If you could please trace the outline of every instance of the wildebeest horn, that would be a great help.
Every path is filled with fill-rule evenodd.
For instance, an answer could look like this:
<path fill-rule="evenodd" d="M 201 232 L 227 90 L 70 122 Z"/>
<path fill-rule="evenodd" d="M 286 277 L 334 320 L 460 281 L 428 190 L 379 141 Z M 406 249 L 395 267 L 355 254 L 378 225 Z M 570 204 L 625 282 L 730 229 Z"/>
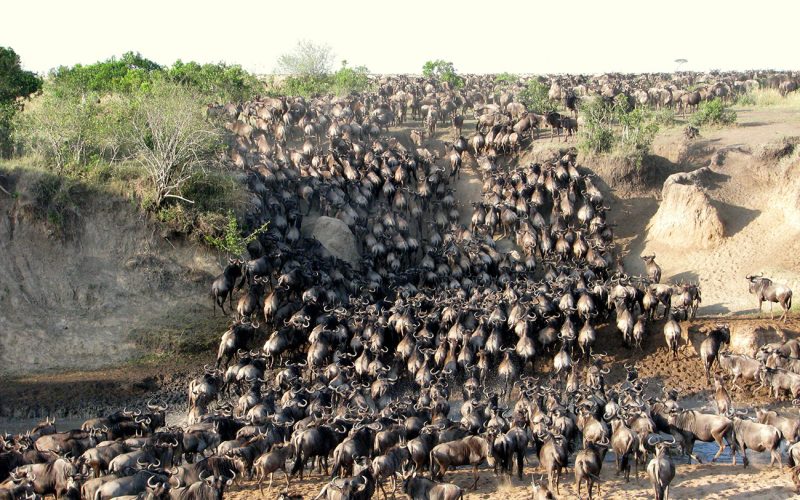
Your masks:
<path fill-rule="evenodd" d="M 653 446 L 657 443 L 661 441 L 661 439 L 660 437 L 655 435 L 652 435 L 648 437 L 647 441 L 648 445 Z"/>
<path fill-rule="evenodd" d="M 152 482 L 154 478 L 155 480 L 155 475 L 153 475 L 149 477 L 147 481 L 147 486 L 154 489 L 158 486 Z"/>

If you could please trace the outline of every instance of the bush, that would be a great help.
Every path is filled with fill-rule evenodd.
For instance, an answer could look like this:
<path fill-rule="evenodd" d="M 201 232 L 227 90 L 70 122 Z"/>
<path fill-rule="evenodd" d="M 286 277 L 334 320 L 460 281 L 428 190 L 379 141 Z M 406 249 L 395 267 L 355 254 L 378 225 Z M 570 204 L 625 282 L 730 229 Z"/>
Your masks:
<path fill-rule="evenodd" d="M 609 152 L 613 149 L 616 138 L 612 128 L 615 113 L 613 104 L 601 98 L 584 99 L 581 108 L 584 118 L 584 125 L 581 131 L 582 138 L 580 144 L 581 149 L 587 152 L 597 154 Z M 543 88 L 547 90 L 542 84 L 539 89 Z"/>
<path fill-rule="evenodd" d="M 553 111 L 557 108 L 557 103 L 548 97 L 549 87 L 535 79 L 528 80 L 526 88 L 521 91 L 519 95 L 520 102 L 525 105 L 528 110 L 535 113 L 542 114 Z"/>
<path fill-rule="evenodd" d="M 47 166 L 54 169 L 60 174 L 65 167 L 86 164 L 95 146 L 91 141 L 96 137 L 91 129 L 95 126 L 95 119 L 99 112 L 97 100 L 93 98 L 84 99 L 75 95 L 61 97 L 51 92 L 45 92 L 42 96 L 34 101 L 27 111 L 19 115 L 15 125 L 15 140 L 21 144 L 25 150 L 33 154 Z"/>
<path fill-rule="evenodd" d="M 660 127 L 661 122 L 674 120 L 674 115 L 665 113 L 659 114 L 647 108 L 630 108 L 625 96 L 619 95 L 614 101 L 597 98 L 583 100 L 582 111 L 585 122 L 581 133 L 582 137 L 580 147 L 588 153 L 599 154 L 612 152 L 629 160 L 636 166 L 641 166 L 643 159 L 649 152 L 653 141 Z"/>
<path fill-rule="evenodd" d="M 424 63 L 422 73 L 426 78 L 435 78 L 442 82 L 446 82 L 452 88 L 460 88 L 465 84 L 464 79 L 456 73 L 454 66 L 452 62 L 447 61 L 441 60 L 429 61 Z"/>
<path fill-rule="evenodd" d="M 333 91 L 337 94 L 342 95 L 357 92 L 363 92 L 369 89 L 372 84 L 369 77 L 369 69 L 365 66 L 358 66 L 354 68 L 347 67 L 347 61 L 343 59 L 341 68 L 333 75 L 332 81 Z"/>
<path fill-rule="evenodd" d="M 515 74 L 505 72 L 496 75 L 494 79 L 496 84 L 505 85 L 513 85 L 519 81 L 519 76 Z"/>
<path fill-rule="evenodd" d="M 160 208 L 166 199 L 178 199 L 191 203 L 195 203 L 181 194 L 187 181 L 198 171 L 208 165 L 221 146 L 221 132 L 207 122 L 204 111 L 196 104 L 203 101 L 197 91 L 190 87 L 165 81 L 154 85 L 151 91 L 140 95 L 132 102 L 131 133 L 129 138 L 134 159 L 147 171 L 153 190 L 153 208 Z"/>
<path fill-rule="evenodd" d="M 697 111 L 691 116 L 689 120 L 691 124 L 697 127 L 704 125 L 729 125 L 735 123 L 737 118 L 736 112 L 727 108 L 723 102 L 718 97 L 710 101 L 705 101 L 700 104 Z"/>
<path fill-rule="evenodd" d="M 221 251 L 226 253 L 228 257 L 239 258 L 244 258 L 248 244 L 256 240 L 258 236 L 268 230 L 269 223 L 264 224 L 246 236 L 243 236 L 237 219 L 231 210 L 228 214 L 228 222 L 223 232 L 223 236 L 206 236 L 206 242 Z"/>

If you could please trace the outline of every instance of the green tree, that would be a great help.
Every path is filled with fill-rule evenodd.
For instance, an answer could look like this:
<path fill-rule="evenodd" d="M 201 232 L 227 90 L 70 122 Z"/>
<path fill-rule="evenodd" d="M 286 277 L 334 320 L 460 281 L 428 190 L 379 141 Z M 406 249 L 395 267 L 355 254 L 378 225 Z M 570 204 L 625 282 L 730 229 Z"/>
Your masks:
<path fill-rule="evenodd" d="M 28 97 L 41 89 L 42 81 L 34 72 L 22 70 L 20 58 L 11 47 L 0 47 L 0 156 L 6 158 L 10 157 L 13 151 L 12 136 L 14 118 L 17 112 L 23 108 L 19 99 Z"/>
<path fill-rule="evenodd" d="M 127 52 L 119 59 L 113 56 L 107 60 L 88 65 L 77 64 L 71 67 L 61 66 L 52 71 L 50 75 L 54 90 L 60 97 L 78 93 L 84 100 L 89 93 L 105 94 L 115 92 L 130 93 L 140 90 L 148 84 L 151 79 L 152 74 L 162 70 L 161 66 L 138 53 Z"/>
<path fill-rule="evenodd" d="M 325 44 L 317 44 L 308 40 L 299 40 L 296 47 L 292 52 L 281 55 L 278 59 L 277 64 L 279 71 L 291 75 L 303 77 L 319 78 L 331 74 L 334 57 L 331 47 Z"/>
<path fill-rule="evenodd" d="M 422 73 L 426 78 L 435 78 L 443 82 L 447 82 L 451 87 L 458 88 L 464 85 L 464 79 L 460 76 L 457 73 L 452 62 L 439 59 L 434 61 L 426 61 L 423 66 Z"/>
<path fill-rule="evenodd" d="M 548 97 L 549 87 L 543 83 L 535 79 L 530 79 L 525 88 L 520 92 L 519 97 L 520 102 L 524 104 L 528 110 L 535 113 L 542 114 L 555 110 L 557 107 L 557 103 Z"/>
<path fill-rule="evenodd" d="M 228 65 L 224 63 L 208 64 L 202 65 L 192 61 L 185 63 L 178 59 L 166 72 L 168 79 L 193 87 L 205 95 L 224 101 L 241 101 L 250 99 L 263 90 L 263 84 L 254 76 L 237 65 Z"/>
<path fill-rule="evenodd" d="M 341 68 L 333 75 L 333 84 L 335 92 L 339 94 L 345 94 L 353 92 L 362 92 L 368 89 L 371 84 L 369 77 L 369 69 L 365 66 L 357 66 L 353 68 L 347 66 L 347 61 L 343 59 Z"/>
<path fill-rule="evenodd" d="M 83 99 L 76 95 L 59 95 L 46 89 L 42 96 L 34 100 L 25 112 L 20 114 L 14 125 L 16 140 L 50 167 L 61 174 L 66 166 L 84 164 L 90 156 L 93 122 L 99 106 L 97 99 Z"/>

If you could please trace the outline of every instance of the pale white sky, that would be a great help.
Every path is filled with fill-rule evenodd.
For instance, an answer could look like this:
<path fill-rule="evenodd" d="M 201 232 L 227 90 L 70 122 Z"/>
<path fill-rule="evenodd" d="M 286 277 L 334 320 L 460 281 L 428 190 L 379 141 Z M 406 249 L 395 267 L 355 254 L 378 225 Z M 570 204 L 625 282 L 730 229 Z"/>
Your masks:
<path fill-rule="evenodd" d="M 278 55 L 290 51 L 300 38 L 330 44 L 337 56 L 335 65 L 345 58 L 353 65 L 365 64 L 373 73 L 418 73 L 426 59 L 452 60 L 457 71 L 466 73 L 627 72 L 674 71 L 676 58 L 687 58 L 683 69 L 701 71 L 712 69 L 800 69 L 796 25 L 800 16 L 800 3 L 793 0 L 722 1 L 676 0 L 661 2 L 624 0 L 606 1 L 579 0 L 515 1 L 361 0 L 318 1 L 302 0 L 265 1 L 141 0 L 123 2 L 80 0 L 40 0 L 36 2 L 11 2 L 4 5 L 0 33 L 0 46 L 10 46 L 21 56 L 24 67 L 41 73 L 61 64 L 90 63 L 133 50 L 161 64 L 170 64 L 177 59 L 238 64 L 253 72 L 273 72 Z"/>

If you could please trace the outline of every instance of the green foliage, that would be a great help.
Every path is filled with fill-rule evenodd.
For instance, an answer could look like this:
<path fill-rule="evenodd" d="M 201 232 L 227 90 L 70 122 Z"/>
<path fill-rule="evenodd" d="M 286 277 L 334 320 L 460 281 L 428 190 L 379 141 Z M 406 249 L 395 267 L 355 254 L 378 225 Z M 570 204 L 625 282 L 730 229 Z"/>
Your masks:
<path fill-rule="evenodd" d="M 11 47 L 0 47 L 0 103 L 12 102 L 21 97 L 26 97 L 38 91 L 42 85 L 42 81 L 35 73 L 21 69 L 20 58 Z"/>
<path fill-rule="evenodd" d="M 506 72 L 495 75 L 494 79 L 496 84 L 500 84 L 507 85 L 515 84 L 519 80 L 519 76 L 515 74 Z"/>
<path fill-rule="evenodd" d="M 226 253 L 228 257 L 243 258 L 248 244 L 256 240 L 258 236 L 268 230 L 269 223 L 264 224 L 246 236 L 242 236 L 242 232 L 237 219 L 231 210 L 228 214 L 228 222 L 223 232 L 223 236 L 206 236 L 206 242 L 213 247 L 221 251 Z"/>
<path fill-rule="evenodd" d="M 280 84 L 279 92 L 284 95 L 295 96 L 314 97 L 324 95 L 330 93 L 332 89 L 332 82 L 330 76 L 323 76 L 319 77 L 309 76 L 289 76 Z"/>
<path fill-rule="evenodd" d="M 200 94 L 224 101 L 243 101 L 251 98 L 263 89 L 263 84 L 254 76 L 237 65 L 227 65 L 223 63 L 201 65 L 195 62 L 182 63 L 179 59 L 166 71 L 166 75 L 169 79 L 197 90 Z"/>
<path fill-rule="evenodd" d="M 589 153 L 598 154 L 613 152 L 627 158 L 639 167 L 644 158 L 649 152 L 653 141 L 663 121 L 674 119 L 666 115 L 660 116 L 648 108 L 631 108 L 625 95 L 619 95 L 613 100 L 599 98 L 585 99 L 582 103 L 581 111 L 585 122 L 581 132 L 582 136 L 580 147 Z"/>
<path fill-rule="evenodd" d="M 555 110 L 557 107 L 557 103 L 548 97 L 549 90 L 548 86 L 534 79 L 528 81 L 526 88 L 520 92 L 519 97 L 520 102 L 525 105 L 528 110 L 535 113 L 542 114 Z"/>
<path fill-rule="evenodd" d="M 619 143 L 619 152 L 624 156 L 632 160 L 637 166 L 641 166 L 642 161 L 649 152 L 653 141 L 659 129 L 659 124 L 656 120 L 655 114 L 650 110 L 646 108 L 637 108 L 625 113 L 618 114 L 618 120 L 622 128 Z"/>
<path fill-rule="evenodd" d="M 41 89 L 42 81 L 35 73 L 22 69 L 19 57 L 11 47 L 0 47 L 0 157 L 9 159 L 13 151 L 13 144 L 12 139 L 14 118 L 17 112 L 23 108 L 19 98 L 26 98 Z"/>
<path fill-rule="evenodd" d="M 99 113 L 97 99 L 83 99 L 75 95 L 61 97 L 51 92 L 47 91 L 33 103 L 28 110 L 20 115 L 15 125 L 15 139 L 24 146 L 26 151 L 34 154 L 44 163 L 61 173 L 65 167 L 86 164 L 92 149 L 91 139 L 92 135 L 91 130 L 94 124 L 93 117 Z"/>
<path fill-rule="evenodd" d="M 352 68 L 347 66 L 347 61 L 342 61 L 342 66 L 336 73 L 325 75 L 291 75 L 285 78 L 278 88 L 280 94 L 293 96 L 298 95 L 306 97 L 314 97 L 329 94 L 345 95 L 355 92 L 363 92 L 370 89 L 373 84 L 369 77 L 369 70 L 364 66 L 359 66 Z"/>
<path fill-rule="evenodd" d="M 445 82 L 453 88 L 460 88 L 465 84 L 464 79 L 460 76 L 457 73 L 452 62 L 440 59 L 433 61 L 426 61 L 423 66 L 422 73 L 426 78 L 435 78 L 440 81 Z"/>
<path fill-rule="evenodd" d="M 326 76 L 331 73 L 334 57 L 331 47 L 325 44 L 317 44 L 308 40 L 299 40 L 296 47 L 292 52 L 281 55 L 278 59 L 277 64 L 279 71 L 286 74 L 301 77 L 308 77 L 317 78 Z"/>
<path fill-rule="evenodd" d="M 669 127 L 675 124 L 676 120 L 674 110 L 670 108 L 662 108 L 653 112 L 654 119 L 657 124 L 664 127 Z"/>
<path fill-rule="evenodd" d="M 695 126 L 710 125 L 726 125 L 735 124 L 737 117 L 736 112 L 730 109 L 717 97 L 710 101 L 705 101 L 700 104 L 697 111 L 689 118 L 690 123 Z"/>
<path fill-rule="evenodd" d="M 109 59 L 88 65 L 77 64 L 71 67 L 61 66 L 50 72 L 50 79 L 53 85 L 53 91 L 61 97 L 77 94 L 82 95 L 90 93 L 104 94 L 113 92 L 130 93 L 140 90 L 151 80 L 152 74 L 162 70 L 161 66 L 137 53 L 128 52 L 118 59 L 113 56 Z"/>
<path fill-rule="evenodd" d="M 347 66 L 347 61 L 343 59 L 341 68 L 333 75 L 333 84 L 334 92 L 338 94 L 346 94 L 356 92 L 363 92 L 369 89 L 371 84 L 368 67 L 362 65 L 351 68 Z"/>
<path fill-rule="evenodd" d="M 176 82 L 193 88 L 209 100 L 238 101 L 248 99 L 261 91 L 263 86 L 254 75 L 250 74 L 237 65 L 228 65 L 223 63 L 205 64 L 177 61 L 170 67 L 163 67 L 137 53 L 128 52 L 118 59 L 114 57 L 89 65 L 61 66 L 50 73 L 50 82 L 54 93 L 61 97 L 113 94 L 134 94 L 140 92 L 147 92 L 155 82 L 164 79 Z"/>
<path fill-rule="evenodd" d="M 753 92 L 747 92 L 741 94 L 737 96 L 736 103 L 737 106 L 752 106 L 757 104 L 756 98 Z"/>

